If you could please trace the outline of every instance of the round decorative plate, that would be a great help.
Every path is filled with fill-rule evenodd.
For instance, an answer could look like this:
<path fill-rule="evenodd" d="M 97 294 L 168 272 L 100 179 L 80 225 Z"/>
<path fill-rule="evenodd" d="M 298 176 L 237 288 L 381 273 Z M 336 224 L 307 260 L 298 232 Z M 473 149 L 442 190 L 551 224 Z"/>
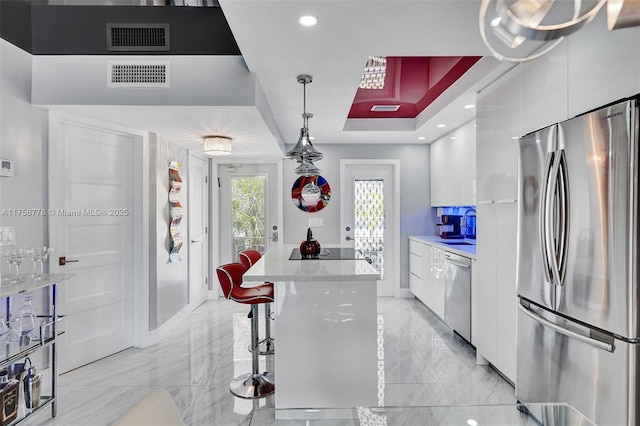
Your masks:
<path fill-rule="evenodd" d="M 325 178 L 319 175 L 313 176 L 301 176 L 294 182 L 291 193 L 293 203 L 301 210 L 307 212 L 316 212 L 324 208 L 328 203 L 330 199 L 331 193 L 330 187 Z"/>

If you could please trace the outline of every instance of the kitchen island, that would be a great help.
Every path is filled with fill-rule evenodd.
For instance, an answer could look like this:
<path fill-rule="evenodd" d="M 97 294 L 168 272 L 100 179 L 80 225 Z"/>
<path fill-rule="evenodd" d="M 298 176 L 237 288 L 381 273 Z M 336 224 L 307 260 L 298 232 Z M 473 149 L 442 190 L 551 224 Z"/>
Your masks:
<path fill-rule="evenodd" d="M 246 272 L 243 279 L 245 283 L 270 281 L 275 283 L 275 372 L 275 409 L 322 407 L 326 408 L 377 405 L 378 376 L 377 371 L 377 282 L 380 273 L 364 259 L 311 260 L 288 260 L 295 246 L 281 245 L 271 249 L 251 268 Z"/>

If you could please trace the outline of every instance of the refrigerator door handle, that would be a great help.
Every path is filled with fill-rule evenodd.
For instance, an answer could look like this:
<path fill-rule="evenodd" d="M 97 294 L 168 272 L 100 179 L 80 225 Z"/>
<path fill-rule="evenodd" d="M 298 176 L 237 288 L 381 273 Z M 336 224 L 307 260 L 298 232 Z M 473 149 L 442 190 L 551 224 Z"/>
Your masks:
<path fill-rule="evenodd" d="M 585 336 L 565 328 L 550 321 L 528 308 L 521 303 L 517 304 L 525 314 L 535 321 L 561 334 L 603 350 L 613 353 L 614 351 L 614 347 L 613 343 L 604 342 L 600 340 Z"/>
<path fill-rule="evenodd" d="M 556 284 L 562 286 L 564 283 L 566 268 L 567 249 L 569 234 L 568 224 L 569 210 L 569 188 L 566 159 L 564 150 L 559 150 L 559 155 L 555 156 L 558 160 L 559 168 L 557 178 L 558 221 L 556 223 L 558 227 L 558 234 L 554 252 L 554 257 L 555 271 L 557 275 L 557 279 Z"/>
<path fill-rule="evenodd" d="M 548 210 L 548 193 L 552 167 L 554 158 L 554 152 L 548 152 L 546 157 L 545 166 L 545 171 L 540 200 L 540 210 L 539 221 L 541 258 L 543 262 L 543 269 L 546 281 L 552 284 L 548 252 L 548 245 L 550 242 L 550 235 L 547 223 L 547 214 L 551 214 Z"/>

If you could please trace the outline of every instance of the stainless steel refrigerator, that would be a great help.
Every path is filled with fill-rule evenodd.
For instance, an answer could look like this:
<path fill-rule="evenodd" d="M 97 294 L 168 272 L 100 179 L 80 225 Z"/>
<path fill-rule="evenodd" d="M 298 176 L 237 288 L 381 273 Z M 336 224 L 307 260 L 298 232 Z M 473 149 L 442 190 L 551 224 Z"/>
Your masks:
<path fill-rule="evenodd" d="M 527 135 L 520 139 L 519 154 L 518 259 L 517 271 L 518 315 L 516 397 L 522 402 L 567 402 L 600 425 L 640 425 L 640 382 L 638 256 L 638 240 L 640 229 L 638 225 L 638 100 L 628 99 Z"/>

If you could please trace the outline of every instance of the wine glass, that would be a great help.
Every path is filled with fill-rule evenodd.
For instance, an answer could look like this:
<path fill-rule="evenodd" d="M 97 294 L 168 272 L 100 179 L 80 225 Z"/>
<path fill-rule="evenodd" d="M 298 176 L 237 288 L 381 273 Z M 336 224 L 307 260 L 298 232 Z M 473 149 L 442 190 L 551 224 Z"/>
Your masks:
<path fill-rule="evenodd" d="M 33 273 L 28 275 L 29 278 L 37 278 L 38 274 L 37 273 L 37 262 L 39 254 L 38 255 L 37 249 L 33 248 L 29 248 L 25 249 L 25 254 L 30 258 L 33 263 Z"/>
<path fill-rule="evenodd" d="M 4 259 L 8 262 L 10 266 L 9 281 L 10 284 L 14 284 L 20 282 L 19 271 L 19 267 L 22 262 L 24 255 L 23 249 L 16 250 L 12 250 L 8 249 L 3 253 Z M 12 275 L 12 265 L 15 266 L 15 279 Z"/>
<path fill-rule="evenodd" d="M 48 259 L 49 255 L 54 252 L 54 248 L 44 246 L 39 252 L 40 270 L 40 274 L 39 278 L 43 279 L 45 275 L 44 272 L 44 264 Z"/>
<path fill-rule="evenodd" d="M 22 262 L 25 255 L 24 251 L 23 249 L 19 249 L 14 252 L 14 261 L 16 272 L 16 277 L 15 281 L 16 283 L 21 281 L 20 279 L 19 272 L 19 268 Z"/>

